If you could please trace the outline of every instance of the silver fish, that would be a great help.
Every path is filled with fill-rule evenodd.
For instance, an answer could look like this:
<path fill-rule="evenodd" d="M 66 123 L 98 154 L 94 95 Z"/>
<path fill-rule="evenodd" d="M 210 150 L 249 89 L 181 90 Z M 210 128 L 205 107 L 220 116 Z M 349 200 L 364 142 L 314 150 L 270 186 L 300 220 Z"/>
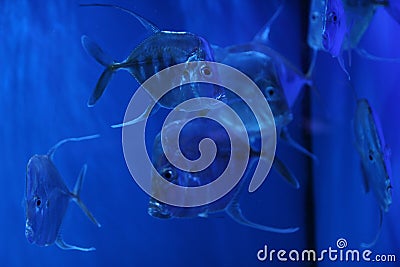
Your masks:
<path fill-rule="evenodd" d="M 213 46 L 216 61 L 229 65 L 239 70 L 250 77 L 260 89 L 267 100 L 273 113 L 278 135 L 286 142 L 299 151 L 316 160 L 315 155 L 308 151 L 295 141 L 291 137 L 287 130 L 287 125 L 294 119 L 285 92 L 292 89 L 297 90 L 306 84 L 300 81 L 303 76 L 298 74 L 289 62 L 279 56 L 279 54 L 263 44 L 254 43 L 232 46 L 224 48 Z M 236 97 L 232 95 L 226 89 L 225 94 L 228 102 L 236 101 Z M 285 84 L 282 84 L 282 77 L 286 77 Z"/>
<path fill-rule="evenodd" d="M 366 247 L 370 247 L 374 245 L 379 237 L 382 225 L 383 213 L 388 211 L 392 201 L 391 183 L 390 180 L 391 176 L 390 153 L 385 143 L 384 138 L 378 117 L 374 113 L 367 99 L 359 99 L 357 102 L 357 106 L 354 121 L 354 131 L 357 150 L 361 159 L 361 166 L 365 187 L 367 192 L 372 191 L 377 201 L 380 208 L 380 221 L 379 230 L 374 240 L 368 244 L 363 243 L 362 246 Z"/>
<path fill-rule="evenodd" d="M 102 65 L 106 67 L 101 75 L 93 92 L 88 102 L 88 106 L 94 106 L 102 95 L 110 80 L 115 71 L 122 69 L 126 70 L 141 84 L 156 73 L 175 64 L 196 61 L 214 61 L 211 49 L 208 43 L 204 38 L 188 32 L 183 32 L 163 31 L 151 22 L 132 11 L 126 9 L 118 6 L 105 4 L 83 4 L 80 6 L 88 6 L 109 7 L 116 8 L 128 13 L 136 18 L 152 35 L 139 44 L 124 61 L 120 62 L 115 61 L 107 54 L 94 42 L 84 35 L 81 39 L 84 49 Z M 163 98 L 157 103 L 166 108 L 172 108 L 190 97 L 194 97 L 203 96 L 218 99 L 223 93 L 220 88 L 212 86 L 204 86 L 182 85 L 178 92 Z M 199 64 L 199 68 L 204 68 L 205 62 L 203 65 Z M 150 90 L 150 95 L 153 95 Z"/>
<path fill-rule="evenodd" d="M 218 152 L 212 164 L 205 169 L 199 172 L 190 172 L 179 169 L 170 164 L 163 152 L 161 141 L 161 133 L 155 138 L 152 157 L 153 164 L 158 173 L 165 179 L 172 183 L 182 186 L 200 186 L 211 182 L 219 176 L 225 169 L 229 160 L 231 151 L 230 141 L 226 133 L 222 128 L 206 122 L 201 123 L 191 123 L 191 125 L 186 125 L 180 134 L 180 145 L 188 158 L 197 158 L 199 155 L 198 147 L 192 144 L 197 144 L 205 137 L 210 138 L 216 143 Z M 245 183 L 249 181 L 246 178 L 251 170 L 249 166 L 240 182 L 227 194 L 221 198 L 209 204 L 197 207 L 178 207 L 166 204 L 159 201 L 152 197 L 149 202 L 148 212 L 151 216 L 162 219 L 175 218 L 183 218 L 206 217 L 213 214 L 225 212 L 235 221 L 240 224 L 260 230 L 279 233 L 291 233 L 297 231 L 299 228 L 278 228 L 261 225 L 250 221 L 243 215 L 238 201 Z M 158 183 L 154 183 L 155 178 L 152 185 L 154 194 L 168 194 L 163 190 L 169 190 L 161 187 Z M 236 160 L 249 160 L 250 167 L 261 153 L 252 150 L 250 153 L 250 159 L 233 159 Z M 167 125 L 174 131 L 173 127 L 179 123 Z M 186 196 L 174 196 L 178 198 Z M 238 149 L 236 146 L 231 149 Z"/>
<path fill-rule="evenodd" d="M 50 149 L 46 155 L 35 155 L 31 157 L 27 165 L 26 178 L 26 193 L 25 197 L 26 207 L 26 220 L 25 235 L 29 243 L 35 244 L 39 246 L 48 246 L 55 243 L 62 249 L 70 250 L 91 251 L 96 248 L 86 248 L 70 245 L 64 242 L 60 233 L 60 227 L 70 201 L 73 199 L 93 223 L 99 227 L 100 225 L 81 200 L 80 193 L 87 167 L 85 164 L 80 172 L 73 191 L 69 191 L 56 167 L 53 162 L 53 157 L 58 147 L 67 142 L 87 140 L 99 137 L 99 135 L 92 135 L 79 138 L 70 138 L 62 140 Z"/>
<path fill-rule="evenodd" d="M 350 80 L 350 76 L 345 66 L 344 60 L 342 55 L 344 51 L 348 51 L 349 63 L 351 62 L 351 51 L 355 51 L 360 55 L 371 60 L 375 60 L 393 62 L 398 62 L 399 58 L 386 58 L 377 56 L 370 53 L 359 47 L 358 45 L 366 30 L 367 30 L 378 7 L 386 6 L 389 12 L 397 14 L 396 5 L 390 6 L 388 1 L 370 0 L 312 0 L 310 10 L 309 26 L 307 39 L 309 46 L 316 51 L 320 50 L 330 53 L 333 57 L 337 59 L 341 67 Z"/>

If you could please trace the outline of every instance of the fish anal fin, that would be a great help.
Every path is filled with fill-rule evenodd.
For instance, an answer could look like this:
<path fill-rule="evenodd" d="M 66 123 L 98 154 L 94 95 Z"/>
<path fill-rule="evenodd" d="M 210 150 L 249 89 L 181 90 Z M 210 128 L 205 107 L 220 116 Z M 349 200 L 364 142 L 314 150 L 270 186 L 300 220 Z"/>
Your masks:
<path fill-rule="evenodd" d="M 80 194 L 82 187 L 84 178 L 86 173 L 87 167 L 87 166 L 88 165 L 84 164 L 79 175 L 74 188 L 73 192 L 71 193 L 73 199 L 78 205 L 86 215 L 93 223 L 99 227 L 101 227 L 100 223 L 99 223 L 88 209 L 81 200 L 80 198 Z"/>
<path fill-rule="evenodd" d="M 151 116 L 152 113 L 156 112 L 159 108 L 159 107 L 157 104 L 153 109 L 151 105 L 146 108 L 146 109 L 143 113 L 134 119 L 133 119 L 129 121 L 114 125 L 110 126 L 113 128 L 119 128 L 131 125 L 133 125 L 147 119 L 147 118 Z"/>
<path fill-rule="evenodd" d="M 277 228 L 254 223 L 245 218 L 241 210 L 238 202 L 237 201 L 233 201 L 226 209 L 226 213 L 235 221 L 240 224 L 245 226 L 260 230 L 265 231 L 277 233 L 292 233 L 298 231 L 299 229 L 298 227 L 292 228 Z"/>
<path fill-rule="evenodd" d="M 62 238 L 60 234 L 55 242 L 58 247 L 64 250 L 76 250 L 86 252 L 93 251 L 97 250 L 94 247 L 86 248 L 76 246 L 65 243 L 65 242 Z"/>
<path fill-rule="evenodd" d="M 280 139 L 284 141 L 292 147 L 298 151 L 304 154 L 312 159 L 317 162 L 318 162 L 318 160 L 316 156 L 298 143 L 292 138 L 286 127 L 283 127 L 280 133 Z"/>
<path fill-rule="evenodd" d="M 284 161 L 280 160 L 277 156 L 275 156 L 273 164 L 273 168 L 277 171 L 282 178 L 295 188 L 298 189 L 300 188 L 300 184 L 296 177 L 295 176 L 290 170 L 283 162 Z"/>
<path fill-rule="evenodd" d="M 360 246 L 364 248 L 370 248 L 375 245 L 380 236 L 382 228 L 383 220 L 383 211 L 384 210 L 380 209 L 380 218 L 379 227 L 375 237 L 373 241 L 369 243 L 361 243 Z"/>
<path fill-rule="evenodd" d="M 362 174 L 362 178 L 365 191 L 367 194 L 370 190 L 370 188 L 367 176 L 367 171 L 366 171 L 364 166 L 361 161 L 360 164 L 360 166 Z"/>
<path fill-rule="evenodd" d="M 349 73 L 347 69 L 346 68 L 344 60 L 342 55 L 339 55 L 337 58 L 338 61 L 341 68 L 345 73 L 346 74 L 349 81 L 351 80 L 350 74 Z"/>

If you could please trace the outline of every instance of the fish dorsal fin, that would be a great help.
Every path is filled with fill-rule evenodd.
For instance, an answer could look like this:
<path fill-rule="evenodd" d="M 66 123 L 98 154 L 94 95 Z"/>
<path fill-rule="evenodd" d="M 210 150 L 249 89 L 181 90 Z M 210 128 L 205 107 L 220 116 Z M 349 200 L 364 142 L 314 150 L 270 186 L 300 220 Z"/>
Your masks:
<path fill-rule="evenodd" d="M 85 175 L 86 175 L 87 167 L 87 166 L 88 165 L 84 164 L 79 175 L 73 190 L 72 195 L 73 200 L 75 201 L 85 214 L 93 223 L 99 227 L 101 227 L 100 223 L 99 223 L 88 209 L 81 200 L 80 198 L 80 194 L 82 187 Z"/>
<path fill-rule="evenodd" d="M 378 231 L 376 234 L 376 235 L 373 241 L 369 243 L 361 243 L 361 245 L 360 246 L 364 248 L 370 248 L 376 244 L 377 240 L 378 240 L 382 229 L 383 219 L 383 211 L 384 210 L 380 209 L 380 219 Z"/>
<path fill-rule="evenodd" d="M 285 0 L 282 0 L 282 1 L 278 8 L 267 22 L 256 35 L 253 39 L 253 42 L 258 42 L 264 44 L 268 44 L 269 42 L 269 38 L 270 30 L 272 25 L 282 12 L 285 2 Z"/>
<path fill-rule="evenodd" d="M 65 241 L 63 240 L 61 235 L 58 235 L 56 242 L 55 242 L 58 247 L 64 250 L 77 250 L 85 252 L 91 251 L 95 251 L 96 249 L 94 247 L 86 248 L 76 246 L 65 243 Z"/>
<path fill-rule="evenodd" d="M 272 232 L 277 233 L 292 233 L 298 231 L 299 229 L 298 227 L 292 228 L 277 228 L 263 225 L 252 222 L 245 218 L 241 210 L 236 198 L 235 198 L 226 209 L 226 213 L 235 221 L 240 224 L 253 228 L 264 231 Z"/>
<path fill-rule="evenodd" d="M 276 155 L 274 158 L 273 167 L 279 174 L 281 176 L 291 185 L 295 188 L 298 189 L 300 188 L 300 184 L 296 177 L 295 176 L 288 167 L 284 164 L 282 160 L 280 160 Z"/>
<path fill-rule="evenodd" d="M 59 147 L 64 144 L 71 141 L 78 141 L 94 139 L 100 137 L 99 133 L 94 135 L 87 136 L 76 138 L 67 138 L 60 141 L 55 145 L 48 151 L 47 156 L 52 160 L 54 156 L 54 154 Z"/>
<path fill-rule="evenodd" d="M 100 4 L 97 3 L 93 4 L 80 4 L 81 7 L 109 7 L 118 9 L 123 11 L 131 15 L 137 19 L 147 30 L 153 33 L 157 33 L 161 31 L 156 25 L 138 14 L 130 10 L 116 5 L 108 4 Z"/>

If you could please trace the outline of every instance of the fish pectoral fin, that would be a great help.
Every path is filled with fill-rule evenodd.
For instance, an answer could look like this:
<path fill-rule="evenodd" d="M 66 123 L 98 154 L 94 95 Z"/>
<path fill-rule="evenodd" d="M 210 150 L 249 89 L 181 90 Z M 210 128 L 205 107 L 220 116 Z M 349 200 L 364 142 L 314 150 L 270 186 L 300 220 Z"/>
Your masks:
<path fill-rule="evenodd" d="M 276 156 L 275 156 L 273 164 L 273 168 L 278 172 L 281 177 L 285 179 L 285 181 L 286 181 L 295 188 L 298 189 L 300 188 L 300 184 L 296 177 L 295 176 L 288 167 L 284 164 L 282 160 L 281 160 Z"/>
<path fill-rule="evenodd" d="M 55 243 L 60 248 L 64 250 L 77 250 L 86 252 L 91 251 L 95 251 L 96 249 L 94 247 L 86 248 L 76 246 L 65 243 L 65 242 L 60 235 L 59 235 Z"/>
<path fill-rule="evenodd" d="M 367 176 L 367 171 L 366 171 L 364 166 L 361 161 L 360 164 L 360 165 L 362 173 L 362 178 L 365 191 L 367 194 L 370 190 L 370 188 Z"/>
<path fill-rule="evenodd" d="M 280 133 L 280 139 L 284 141 L 298 151 L 304 154 L 312 159 L 316 162 L 318 163 L 318 158 L 311 152 L 306 149 L 294 140 L 290 135 L 287 128 L 285 127 L 283 127 Z"/>
<path fill-rule="evenodd" d="M 74 188 L 73 192 L 71 193 L 73 199 L 78 205 L 86 215 L 93 223 L 99 227 L 101 227 L 101 225 L 95 218 L 81 200 L 80 197 L 80 195 L 83 183 L 84 178 L 86 174 L 87 166 L 88 165 L 84 164 L 79 175 Z"/>
<path fill-rule="evenodd" d="M 298 231 L 299 229 L 298 227 L 290 228 L 277 228 L 254 223 L 245 218 L 241 211 L 239 204 L 236 201 L 232 203 L 226 208 L 226 213 L 235 221 L 240 224 L 256 229 L 264 231 L 272 232 L 277 233 L 292 233 Z"/>
<path fill-rule="evenodd" d="M 378 231 L 376 234 L 376 235 L 373 241 L 369 243 L 361 243 L 360 246 L 364 248 L 370 248 L 376 244 L 377 240 L 378 240 L 382 229 L 383 219 L 383 211 L 384 210 L 380 209 L 380 219 Z"/>
<path fill-rule="evenodd" d="M 152 105 L 149 105 L 143 113 L 136 118 L 127 122 L 125 122 L 110 126 L 113 128 L 119 128 L 127 126 L 136 124 L 137 123 L 147 119 L 149 117 L 159 109 L 159 106 L 157 105 L 152 108 Z"/>

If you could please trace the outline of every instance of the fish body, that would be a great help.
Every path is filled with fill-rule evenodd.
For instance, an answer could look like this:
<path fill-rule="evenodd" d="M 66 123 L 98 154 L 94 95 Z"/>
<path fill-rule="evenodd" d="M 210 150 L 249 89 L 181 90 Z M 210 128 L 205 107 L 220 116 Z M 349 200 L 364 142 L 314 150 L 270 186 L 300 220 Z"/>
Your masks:
<path fill-rule="evenodd" d="M 280 137 L 294 148 L 315 160 L 316 157 L 291 138 L 286 127 L 293 119 L 291 108 L 300 90 L 305 84 L 309 84 L 306 77 L 302 74 L 289 62 L 278 53 L 267 46 L 259 43 L 254 42 L 249 44 L 235 45 L 225 48 L 221 48 L 217 46 L 213 46 L 214 53 L 216 61 L 233 67 L 239 70 L 248 76 L 259 88 L 268 102 L 274 117 L 277 132 Z M 225 94 L 227 102 L 235 106 L 234 102 L 239 101 L 235 95 L 231 94 L 225 89 Z M 257 125 L 257 121 L 253 120 L 246 124 L 246 128 L 251 125 Z M 247 109 L 240 106 L 238 113 L 243 114 Z M 287 91 L 292 97 L 289 102 L 286 93 Z"/>
<path fill-rule="evenodd" d="M 390 181 L 391 176 L 390 153 L 385 143 L 384 138 L 378 117 L 374 113 L 367 99 L 359 99 L 357 102 L 357 106 L 354 121 L 354 130 L 356 145 L 361 161 L 361 166 L 364 183 L 367 192 L 372 191 L 379 206 L 380 210 L 380 220 L 379 229 L 374 240 L 369 243 L 363 243 L 362 247 L 370 247 L 375 244 L 379 237 L 382 226 L 383 213 L 388 212 L 390 206 L 392 202 L 391 182 Z"/>
<path fill-rule="evenodd" d="M 117 6 L 109 5 L 97 4 L 93 6 L 103 6 L 116 8 L 128 13 L 137 19 L 151 32 L 151 36 L 142 41 L 130 54 L 123 62 L 116 62 L 95 43 L 86 36 L 82 36 L 81 41 L 85 50 L 101 64 L 106 67 L 100 77 L 94 90 L 88 102 L 88 106 L 93 106 L 99 100 L 113 75 L 115 71 L 122 69 L 126 70 L 141 84 L 158 72 L 168 67 L 181 63 L 197 61 L 214 61 L 212 51 L 207 41 L 203 38 L 194 34 L 187 32 L 161 31 L 158 27 L 134 12 Z M 219 98 L 222 94 L 221 88 L 217 88 L 213 86 L 182 85 L 179 90 L 172 95 L 165 97 L 158 102 L 162 107 L 168 108 L 172 108 L 188 98 L 201 96 L 206 97 Z M 204 64 L 199 64 L 199 68 L 204 68 Z M 150 95 L 154 95 L 153 91 L 149 91 Z"/>
<path fill-rule="evenodd" d="M 361 159 L 361 163 L 365 180 L 368 189 L 372 190 L 382 211 L 387 212 L 392 202 L 390 177 L 391 179 L 391 167 L 389 158 L 390 154 L 388 149 L 386 146 L 379 120 L 374 113 L 367 99 L 360 99 L 357 103 L 357 107 L 354 122 L 354 126 L 356 145 Z"/>
<path fill-rule="evenodd" d="M 194 121 L 188 123 L 179 135 L 182 152 L 186 157 L 193 160 L 200 156 L 197 144 L 204 138 L 210 138 L 216 143 L 217 149 L 217 154 L 214 161 L 204 170 L 197 172 L 191 172 L 178 169 L 169 162 L 164 154 L 161 144 L 161 133 L 156 137 L 153 148 L 152 161 L 155 168 L 160 175 L 165 179 L 177 185 L 191 187 L 204 185 L 214 181 L 225 169 L 228 164 L 232 152 L 229 138 L 226 131 L 222 127 L 216 123 L 211 121 L 202 121 L 195 123 Z M 295 231 L 299 228 L 276 228 L 262 225 L 251 222 L 246 219 L 241 212 L 238 200 L 244 184 L 248 182 L 248 178 L 251 173 L 252 165 L 260 155 L 260 152 L 250 151 L 249 158 L 241 157 L 241 153 L 238 153 L 239 157 L 232 160 L 248 161 L 247 168 L 243 176 L 236 186 L 228 193 L 212 203 L 196 207 L 181 207 L 173 206 L 162 202 L 152 197 L 149 202 L 148 213 L 152 216 L 162 219 L 177 218 L 207 217 L 212 214 L 226 212 L 232 219 L 241 224 L 261 230 L 282 233 L 290 233 Z M 153 195 L 168 194 L 168 188 L 163 188 L 157 183 L 157 179 L 153 179 L 152 187 L 153 189 Z M 173 124 L 167 125 L 169 131 L 175 131 L 175 127 L 179 126 L 179 121 Z M 245 147 L 231 147 L 237 152 L 241 152 Z M 239 132 L 233 138 L 243 138 L 243 134 Z M 185 195 L 173 197 L 180 197 L 184 199 Z"/>
<path fill-rule="evenodd" d="M 98 135 L 79 138 L 71 138 L 63 140 L 55 145 L 46 155 L 35 155 L 31 157 L 27 164 L 25 201 L 26 207 L 26 221 L 25 234 L 28 242 L 40 246 L 48 246 L 56 243 L 61 249 L 74 249 L 84 251 L 91 251 L 95 248 L 85 248 L 69 245 L 64 242 L 60 234 L 60 228 L 69 203 L 72 200 L 78 204 L 93 223 L 100 227 L 100 225 L 83 203 L 80 198 L 80 193 L 83 181 L 86 171 L 86 164 L 82 169 L 73 191 L 69 191 L 63 180 L 52 159 L 57 148 L 64 143 L 68 141 L 77 141 L 95 138 Z"/>

